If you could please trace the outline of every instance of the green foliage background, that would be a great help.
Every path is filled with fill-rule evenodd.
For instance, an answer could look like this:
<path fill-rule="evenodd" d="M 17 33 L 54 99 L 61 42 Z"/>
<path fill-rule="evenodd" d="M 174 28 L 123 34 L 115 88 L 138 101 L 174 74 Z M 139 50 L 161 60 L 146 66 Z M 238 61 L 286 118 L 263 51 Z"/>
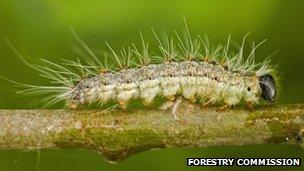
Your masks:
<path fill-rule="evenodd" d="M 177 0 L 92 0 L 85 1 L 77 0 L 70 1 L 50 0 L 28 0 L 24 1 L 16 0 L 0 0 L 0 75 L 22 82 L 34 84 L 41 84 L 47 81 L 38 76 L 36 72 L 27 67 L 21 62 L 4 41 L 6 36 L 26 57 L 32 63 L 39 63 L 40 57 L 59 62 L 61 58 L 70 59 L 77 57 L 72 47 L 74 42 L 68 27 L 74 27 L 78 33 L 93 50 L 98 53 L 107 49 L 104 41 L 108 41 L 115 49 L 123 45 L 128 45 L 132 42 L 139 44 L 139 31 L 142 31 L 147 41 L 156 44 L 149 27 L 153 27 L 161 33 L 167 32 L 180 31 L 184 28 L 182 16 L 186 17 L 192 34 L 200 33 L 208 35 L 214 43 L 225 42 L 229 34 L 239 43 L 247 31 L 252 33 L 249 39 L 259 42 L 266 38 L 269 40 L 257 51 L 257 60 L 261 61 L 275 51 L 279 50 L 272 59 L 274 64 L 278 64 L 278 68 L 281 78 L 281 90 L 278 103 L 298 103 L 304 101 L 304 81 L 303 77 L 304 53 L 304 1 L 298 0 L 255 0 L 251 1 L 237 0 L 189 0 L 185 1 Z M 261 146 L 223 147 L 171 149 L 145 152 L 132 156 L 121 163 L 113 165 L 106 162 L 97 154 L 76 150 L 62 150 L 58 151 L 42 150 L 40 154 L 35 151 L 26 152 L 22 151 L 0 151 L 0 170 L 90 170 L 187 170 L 186 163 L 187 157 L 291 157 L 299 157 L 304 156 L 304 150 L 299 147 L 291 146 Z M 14 94 L 16 89 L 9 84 L 1 81 L 0 88 L 0 108 L 4 109 L 23 108 L 35 108 L 36 98 L 30 97 L 21 97 Z M 191 168 L 197 170 L 221 170 L 222 168 L 198 168 Z"/>

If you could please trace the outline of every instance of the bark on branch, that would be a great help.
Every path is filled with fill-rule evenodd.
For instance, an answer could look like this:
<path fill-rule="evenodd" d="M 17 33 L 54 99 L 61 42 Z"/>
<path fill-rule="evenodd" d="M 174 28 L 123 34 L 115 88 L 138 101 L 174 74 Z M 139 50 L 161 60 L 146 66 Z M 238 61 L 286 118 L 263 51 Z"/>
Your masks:
<path fill-rule="evenodd" d="M 0 149 L 84 149 L 91 150 L 100 153 L 107 159 L 111 161 L 119 161 L 130 155 L 138 152 L 155 148 L 177 147 L 184 146 L 194 146 L 198 147 L 218 145 L 269 144 L 284 143 L 299 144 L 303 146 L 302 140 L 304 133 L 304 104 L 277 106 L 272 107 L 268 106 L 253 110 L 239 109 L 229 109 L 219 112 L 217 107 L 201 108 L 197 105 L 190 104 L 186 102 L 181 104 L 178 111 L 178 121 L 171 115 L 170 111 L 151 110 L 133 110 L 128 112 L 119 110 L 108 111 L 96 110 L 77 111 L 63 110 L 0 110 Z"/>

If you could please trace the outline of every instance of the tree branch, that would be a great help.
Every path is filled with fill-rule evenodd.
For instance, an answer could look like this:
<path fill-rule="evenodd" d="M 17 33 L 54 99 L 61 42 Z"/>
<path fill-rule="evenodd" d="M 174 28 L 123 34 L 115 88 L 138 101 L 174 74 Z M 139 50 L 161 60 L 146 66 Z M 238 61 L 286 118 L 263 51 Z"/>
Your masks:
<path fill-rule="evenodd" d="M 170 111 L 150 110 L 133 110 L 128 112 L 119 110 L 108 111 L 96 110 L 73 111 L 67 110 L 0 110 L 0 149 L 85 149 L 94 151 L 100 153 L 107 159 L 111 161 L 118 161 L 123 159 L 131 154 L 154 148 L 159 148 L 189 146 L 201 147 L 217 145 L 269 144 L 285 143 L 292 144 L 299 144 L 303 145 L 302 139 L 304 134 L 304 104 L 280 106 L 265 106 L 258 109 L 249 110 L 245 109 L 227 109 L 219 112 L 217 107 L 210 107 L 202 108 L 196 105 L 185 102 L 179 107 L 178 114 L 178 120 L 175 120 Z"/>

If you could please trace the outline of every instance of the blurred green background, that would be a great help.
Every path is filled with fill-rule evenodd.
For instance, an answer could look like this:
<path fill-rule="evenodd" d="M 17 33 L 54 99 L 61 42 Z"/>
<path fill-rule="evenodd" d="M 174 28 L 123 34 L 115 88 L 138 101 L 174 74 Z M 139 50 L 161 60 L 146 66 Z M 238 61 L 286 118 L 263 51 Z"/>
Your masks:
<path fill-rule="evenodd" d="M 303 72 L 304 58 L 304 0 L 254 0 L 250 1 L 238 0 L 206 0 L 202 1 L 194 0 L 181 1 L 177 0 L 91 0 L 84 1 L 78 0 L 69 1 L 53 0 L 28 0 L 24 1 L 16 0 L 0 0 L 0 75 L 22 82 L 34 84 L 42 84 L 47 81 L 38 76 L 36 72 L 25 66 L 5 43 L 4 38 L 8 38 L 26 57 L 32 63 L 38 63 L 41 57 L 57 62 L 61 59 L 74 59 L 78 56 L 72 49 L 74 41 L 68 29 L 72 26 L 83 39 L 97 54 L 107 49 L 104 42 L 107 41 L 115 48 L 132 43 L 139 44 L 139 31 L 143 32 L 146 40 L 155 44 L 150 28 L 154 27 L 159 33 L 178 31 L 184 29 L 182 16 L 185 16 L 192 33 L 206 34 L 215 43 L 224 43 L 230 33 L 234 41 L 240 42 L 242 38 L 247 32 L 252 32 L 249 39 L 259 42 L 266 38 L 269 40 L 257 50 L 257 60 L 261 61 L 274 52 L 279 50 L 272 58 L 274 64 L 278 64 L 278 68 L 281 78 L 281 91 L 278 103 L 299 103 L 304 101 L 304 76 Z M 106 162 L 98 155 L 93 153 L 75 150 L 41 150 L 40 154 L 36 151 L 0 151 L 0 171 L 13 170 L 138 170 L 187 170 L 186 163 L 186 157 L 286 157 L 304 157 L 304 150 L 299 147 L 283 145 L 279 146 L 271 145 L 257 146 L 168 149 L 145 152 L 132 156 L 121 163 L 113 165 Z M 36 98 L 32 97 L 21 97 L 14 94 L 15 88 L 1 80 L 0 89 L 0 108 L 4 109 L 23 108 L 35 108 Z M 207 168 L 198 167 L 190 169 L 201 170 L 211 170 L 232 169 L 234 168 Z"/>

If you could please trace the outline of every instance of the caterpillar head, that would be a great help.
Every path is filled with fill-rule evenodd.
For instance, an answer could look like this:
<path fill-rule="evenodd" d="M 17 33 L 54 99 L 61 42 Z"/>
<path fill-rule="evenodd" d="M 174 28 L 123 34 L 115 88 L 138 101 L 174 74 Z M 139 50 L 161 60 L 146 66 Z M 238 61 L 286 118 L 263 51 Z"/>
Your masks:
<path fill-rule="evenodd" d="M 260 76 L 259 79 L 259 84 L 262 91 L 261 95 L 263 99 L 268 101 L 273 102 L 275 100 L 276 96 L 276 92 L 277 92 L 276 88 L 276 84 L 273 76 L 269 74 L 265 74 L 267 75 Z"/>

